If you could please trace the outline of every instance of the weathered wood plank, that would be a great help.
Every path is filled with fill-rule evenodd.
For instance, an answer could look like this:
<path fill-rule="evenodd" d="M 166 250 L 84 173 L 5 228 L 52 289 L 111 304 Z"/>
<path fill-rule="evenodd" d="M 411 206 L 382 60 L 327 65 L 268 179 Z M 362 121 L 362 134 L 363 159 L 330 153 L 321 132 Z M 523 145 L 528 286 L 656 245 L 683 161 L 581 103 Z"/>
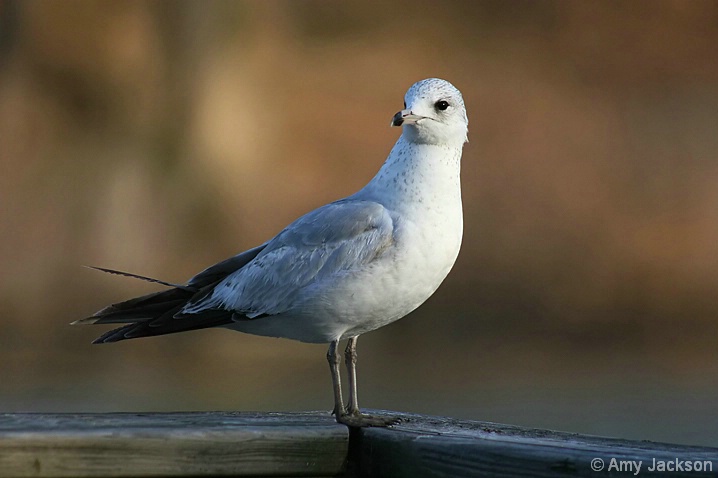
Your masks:
<path fill-rule="evenodd" d="M 403 418 L 402 422 L 391 429 L 367 429 L 352 431 L 351 457 L 358 465 L 358 474 L 362 477 L 390 476 L 395 477 L 545 477 L 566 476 L 595 478 L 599 476 L 634 476 L 635 471 L 609 469 L 613 457 L 618 465 L 620 461 L 642 461 L 639 477 L 714 477 L 718 475 L 718 448 L 684 446 L 642 441 L 615 439 L 473 421 L 462 421 L 433 417 L 395 413 Z M 654 461 L 675 467 L 676 459 L 684 461 L 683 470 L 669 472 L 649 469 Z M 598 472 L 591 468 L 592 459 L 601 459 L 604 467 Z M 686 462 L 700 463 L 701 470 L 685 470 Z"/>
<path fill-rule="evenodd" d="M 115 477 L 150 476 L 340 476 L 344 473 L 348 445 L 348 429 L 335 423 L 328 413 L 214 413 L 210 413 L 94 414 L 0 414 L 0 477 L 77 477 L 92 476 Z"/>
<path fill-rule="evenodd" d="M 393 428 L 352 430 L 336 424 L 328 413 L 261 413 L 59 414 L 0 414 L 0 477 L 163 476 L 230 476 L 461 477 L 538 477 L 559 476 L 594 477 L 602 475 L 631 476 L 637 471 L 634 464 L 630 470 L 626 464 L 641 462 L 640 476 L 676 476 L 697 477 L 718 475 L 718 449 L 606 438 L 488 423 L 376 411 L 372 414 L 401 416 L 404 420 Z M 603 459 L 603 468 L 599 473 L 590 468 L 592 459 Z M 655 463 L 680 468 L 676 471 L 651 470 Z M 685 469 L 688 462 L 701 465 L 699 470 Z"/>

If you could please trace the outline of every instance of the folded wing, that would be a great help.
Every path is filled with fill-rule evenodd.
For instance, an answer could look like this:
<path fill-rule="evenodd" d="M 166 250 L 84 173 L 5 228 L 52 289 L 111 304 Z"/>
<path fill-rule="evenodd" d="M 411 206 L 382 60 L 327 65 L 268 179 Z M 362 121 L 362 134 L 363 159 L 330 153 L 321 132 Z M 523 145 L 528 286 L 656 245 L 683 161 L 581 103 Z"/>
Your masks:
<path fill-rule="evenodd" d="M 391 248 L 394 240 L 394 222 L 388 211 L 379 203 L 346 199 L 326 205 L 296 220 L 269 242 L 209 267 L 188 281 L 187 285 L 139 297 L 108 306 L 87 319 L 74 322 L 84 324 L 105 324 L 124 323 L 129 324 L 110 331 L 98 338 L 94 343 L 104 343 L 140 337 L 160 335 L 225 325 L 240 320 L 271 320 L 271 316 L 290 311 L 309 295 L 312 288 L 324 281 L 336 280 L 345 274 L 367 266 Z"/>

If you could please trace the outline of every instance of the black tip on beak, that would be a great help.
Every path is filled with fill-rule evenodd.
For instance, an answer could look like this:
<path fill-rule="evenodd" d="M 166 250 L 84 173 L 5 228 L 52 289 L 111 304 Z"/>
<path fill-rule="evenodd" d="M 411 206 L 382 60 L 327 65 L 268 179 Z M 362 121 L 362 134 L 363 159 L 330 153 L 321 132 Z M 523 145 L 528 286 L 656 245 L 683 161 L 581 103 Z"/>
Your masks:
<path fill-rule="evenodd" d="M 392 119 L 391 124 L 391 126 L 395 126 L 396 127 L 400 126 L 404 123 L 403 112 L 401 111 L 396 113 Z"/>

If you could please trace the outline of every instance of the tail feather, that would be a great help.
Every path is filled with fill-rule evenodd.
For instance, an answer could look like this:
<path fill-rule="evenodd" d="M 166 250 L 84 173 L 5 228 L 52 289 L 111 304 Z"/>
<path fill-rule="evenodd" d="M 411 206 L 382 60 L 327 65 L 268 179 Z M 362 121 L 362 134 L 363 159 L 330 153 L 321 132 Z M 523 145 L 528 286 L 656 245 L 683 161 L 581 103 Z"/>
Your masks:
<path fill-rule="evenodd" d="M 209 309 L 193 314 L 177 315 L 187 303 L 197 296 L 208 293 L 221 278 L 203 287 L 179 285 L 139 275 L 102 268 L 92 267 L 94 269 L 109 273 L 122 275 L 172 287 L 171 289 L 145 295 L 107 306 L 90 317 L 73 322 L 73 324 L 128 324 L 109 331 L 92 342 L 98 344 L 149 336 L 154 336 L 225 325 L 233 322 L 233 312 L 222 309 Z"/>
<path fill-rule="evenodd" d="M 195 289 L 188 286 L 166 282 L 159 279 L 149 277 L 127 272 L 111 269 L 93 266 L 85 266 L 85 267 L 107 273 L 115 275 L 119 275 L 134 278 L 148 282 L 156 283 L 170 287 L 191 291 Z"/>

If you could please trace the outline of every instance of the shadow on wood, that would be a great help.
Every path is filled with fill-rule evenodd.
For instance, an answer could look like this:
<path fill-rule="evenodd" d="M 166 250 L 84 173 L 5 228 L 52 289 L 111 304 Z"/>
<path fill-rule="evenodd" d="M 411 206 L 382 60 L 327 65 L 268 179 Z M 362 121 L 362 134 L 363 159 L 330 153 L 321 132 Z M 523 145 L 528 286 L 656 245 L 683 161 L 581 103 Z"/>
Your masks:
<path fill-rule="evenodd" d="M 662 477 L 714 477 L 718 475 L 718 448 L 698 447 L 608 438 L 474 421 L 462 421 L 446 418 L 403 414 L 404 421 L 391 429 L 365 429 L 354 432 L 350 441 L 360 477 L 388 476 L 395 477 L 545 477 L 568 476 L 574 477 L 633 476 L 640 461 L 640 477 Z M 668 473 L 660 469 L 661 465 L 679 469 Z M 652 471 L 655 462 L 658 468 Z"/>

